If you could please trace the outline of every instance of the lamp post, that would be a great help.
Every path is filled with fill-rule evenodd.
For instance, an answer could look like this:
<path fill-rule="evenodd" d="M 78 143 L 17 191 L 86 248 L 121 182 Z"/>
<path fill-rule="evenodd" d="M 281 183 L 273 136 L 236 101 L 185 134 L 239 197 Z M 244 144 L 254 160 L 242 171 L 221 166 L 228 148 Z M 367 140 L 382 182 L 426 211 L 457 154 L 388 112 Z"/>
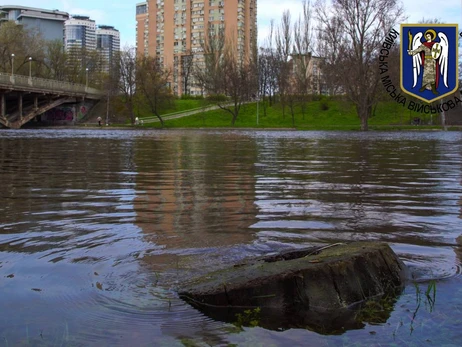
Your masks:
<path fill-rule="evenodd" d="M 89 69 L 87 67 L 86 69 L 86 88 L 88 88 L 88 73 Z"/>
<path fill-rule="evenodd" d="M 11 74 L 13 77 L 14 73 L 14 60 L 15 54 L 13 53 L 11 54 L 12 64 L 11 62 L 12 68 L 12 72 Z"/>
<path fill-rule="evenodd" d="M 259 99 L 259 94 L 257 94 L 257 99 L 256 97 L 257 105 L 257 127 L 259 124 L 259 103 L 260 97 Z"/>
<path fill-rule="evenodd" d="M 28 58 L 29 62 L 29 77 L 31 80 L 32 75 L 31 77 L 31 69 L 32 57 L 30 57 Z"/>

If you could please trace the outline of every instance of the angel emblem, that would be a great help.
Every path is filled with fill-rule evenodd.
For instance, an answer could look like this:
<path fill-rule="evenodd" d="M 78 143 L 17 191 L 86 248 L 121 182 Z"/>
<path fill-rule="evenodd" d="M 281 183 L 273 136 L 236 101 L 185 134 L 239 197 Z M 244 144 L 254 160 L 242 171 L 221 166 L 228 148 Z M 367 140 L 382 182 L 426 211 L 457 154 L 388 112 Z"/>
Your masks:
<path fill-rule="evenodd" d="M 441 32 L 437 35 L 436 31 L 432 29 L 427 29 L 425 33 L 419 32 L 412 38 L 412 34 L 408 31 L 409 39 L 409 47 L 408 54 L 412 55 L 413 71 L 413 84 L 412 88 L 416 87 L 419 77 L 423 69 L 422 83 L 421 87 L 418 91 L 423 92 L 427 90 L 431 91 L 434 95 L 439 95 L 438 88 L 441 77 L 445 86 L 448 87 L 448 62 L 449 42 L 445 33 Z M 427 41 L 421 42 L 422 36 Z M 440 41 L 435 41 L 438 37 Z"/>

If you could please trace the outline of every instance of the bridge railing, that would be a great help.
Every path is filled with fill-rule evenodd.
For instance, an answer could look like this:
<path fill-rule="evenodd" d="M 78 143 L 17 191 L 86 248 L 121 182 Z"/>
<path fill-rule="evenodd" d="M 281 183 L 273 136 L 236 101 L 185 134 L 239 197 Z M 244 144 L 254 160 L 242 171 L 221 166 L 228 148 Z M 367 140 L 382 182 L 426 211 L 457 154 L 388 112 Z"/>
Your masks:
<path fill-rule="evenodd" d="M 62 92 L 82 94 L 96 94 L 101 95 L 105 93 L 97 89 L 88 87 L 84 85 L 70 82 L 60 81 L 49 79 L 31 77 L 20 75 L 14 75 L 0 72 L 0 85 L 7 85 L 19 87 L 25 87 L 46 90 L 53 92 Z"/>

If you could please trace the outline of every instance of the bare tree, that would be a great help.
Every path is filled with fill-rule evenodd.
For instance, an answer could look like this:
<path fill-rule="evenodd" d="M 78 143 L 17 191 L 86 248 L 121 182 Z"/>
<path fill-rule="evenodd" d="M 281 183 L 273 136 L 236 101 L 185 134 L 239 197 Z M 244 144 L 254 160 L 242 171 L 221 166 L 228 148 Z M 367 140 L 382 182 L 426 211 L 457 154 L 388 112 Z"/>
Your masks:
<path fill-rule="evenodd" d="M 292 56 L 294 65 L 293 72 L 297 98 L 301 107 L 303 118 L 304 118 L 306 111 L 306 105 L 309 95 L 313 93 L 315 89 L 313 83 L 313 50 L 314 46 L 313 41 L 313 31 L 312 10 L 310 1 L 304 0 L 302 1 L 303 9 L 301 15 L 294 25 L 294 53 Z"/>
<path fill-rule="evenodd" d="M 258 58 L 258 71 L 259 87 L 258 96 L 262 101 L 264 113 L 266 117 L 267 105 L 267 98 L 269 101 L 271 107 L 275 90 L 274 91 L 275 81 L 275 77 L 273 69 L 274 66 L 273 61 L 274 53 L 271 48 L 267 48 L 261 47 Z"/>
<path fill-rule="evenodd" d="M 261 97 L 263 106 L 264 114 L 266 117 L 267 105 L 267 99 L 271 108 L 274 96 L 277 90 L 278 82 L 278 70 L 279 66 L 274 46 L 274 21 L 271 19 L 270 26 L 270 30 L 268 36 L 265 41 L 264 46 L 260 48 L 258 56 L 258 68 L 259 90 L 259 96 Z"/>
<path fill-rule="evenodd" d="M 331 0 L 331 6 L 327 6 L 327 0 L 318 0 L 316 11 L 321 35 L 326 62 L 324 70 L 335 83 L 342 87 L 347 96 L 354 104 L 361 122 L 361 130 L 368 130 L 368 121 L 379 94 L 379 71 L 376 66 L 376 61 L 382 42 L 387 34 L 403 17 L 403 9 L 398 0 Z"/>
<path fill-rule="evenodd" d="M 320 66 L 322 71 L 323 81 L 326 85 L 329 95 L 335 95 L 341 92 L 343 89 L 340 82 L 341 78 L 338 71 L 331 68 L 340 65 L 342 61 L 341 51 L 342 47 L 329 43 L 335 41 L 337 37 L 343 38 L 344 34 L 341 30 L 341 25 L 338 23 L 339 19 L 335 18 L 330 18 L 327 23 L 324 31 L 318 30 L 316 44 L 318 53 L 322 58 Z"/>
<path fill-rule="evenodd" d="M 106 102 L 106 124 L 110 124 L 110 114 L 113 114 L 115 117 L 114 110 L 114 102 L 117 95 L 119 91 L 120 71 L 113 66 L 111 66 L 107 73 L 102 74 L 101 83 L 102 90 L 106 91 L 105 92 Z M 118 51 L 114 56 L 114 60 L 116 63 L 119 59 L 118 57 L 119 53 Z"/>
<path fill-rule="evenodd" d="M 283 119 L 285 116 L 285 109 L 287 102 L 287 96 L 289 92 L 290 81 L 289 78 L 291 74 L 289 59 L 291 47 L 293 43 L 290 11 L 284 11 L 282 17 L 280 26 L 276 31 L 275 39 L 276 43 L 276 48 L 278 67 L 277 72 L 278 90 L 283 111 Z"/>
<path fill-rule="evenodd" d="M 223 27 L 217 31 L 210 30 L 201 42 L 201 48 L 203 52 L 202 57 L 198 57 L 197 65 L 195 65 L 193 74 L 201 88 L 207 91 L 208 94 L 215 95 L 219 94 L 222 83 L 222 73 L 220 70 L 224 56 L 225 40 L 225 29 Z"/>
<path fill-rule="evenodd" d="M 194 63 L 194 55 L 190 50 L 189 52 L 181 56 L 181 77 L 183 84 L 183 94 L 189 95 L 190 93 L 190 86 L 193 73 Z"/>
<path fill-rule="evenodd" d="M 168 87 L 171 76 L 170 70 L 166 69 L 153 57 L 143 57 L 138 62 L 136 78 L 138 92 L 141 93 L 149 106 L 151 111 L 159 120 L 163 128 L 164 122 L 160 114 L 160 109 L 167 104 L 173 99 L 173 95 L 171 89 Z"/>
<path fill-rule="evenodd" d="M 242 104 L 246 101 L 248 101 L 258 88 L 256 70 L 255 59 L 253 56 L 246 60 L 239 57 L 237 50 L 237 45 L 230 40 L 225 38 L 225 28 L 221 28 L 216 31 L 212 31 L 208 33 L 207 38 L 202 44 L 204 55 L 204 60 L 195 71 L 195 76 L 197 80 L 208 95 L 214 97 L 218 107 L 230 113 L 232 116 L 231 124 L 234 125 L 238 117 Z M 215 97 L 222 95 L 226 98 Z"/>
<path fill-rule="evenodd" d="M 137 64 L 136 55 L 136 49 L 133 47 L 125 47 L 120 53 L 116 66 L 119 73 L 120 79 L 118 84 L 120 93 L 122 97 L 124 106 L 129 114 L 129 117 L 131 124 L 135 124 L 134 104 L 134 100 L 136 88 L 136 68 Z"/>
<path fill-rule="evenodd" d="M 220 65 L 220 70 L 222 73 L 222 82 L 220 90 L 230 99 L 230 102 L 219 102 L 218 106 L 232 115 L 232 119 L 231 124 L 234 125 L 238 117 L 242 104 L 250 99 L 252 95 L 258 87 L 256 72 L 256 65 L 252 60 L 246 61 L 239 59 L 233 45 L 230 45 L 227 50 Z"/>

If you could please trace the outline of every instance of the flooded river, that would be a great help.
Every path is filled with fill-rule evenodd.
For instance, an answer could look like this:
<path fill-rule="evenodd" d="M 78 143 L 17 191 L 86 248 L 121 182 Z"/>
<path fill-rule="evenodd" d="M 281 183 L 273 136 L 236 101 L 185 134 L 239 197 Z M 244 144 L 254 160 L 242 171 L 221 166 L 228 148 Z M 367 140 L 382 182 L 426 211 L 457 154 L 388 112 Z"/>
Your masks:
<path fill-rule="evenodd" d="M 0 130 L 0 346 L 229 346 L 448 345 L 462 345 L 462 209 L 462 132 L 403 132 L 387 133 L 260 131 L 182 131 L 90 129 Z M 246 259 L 298 247 L 319 246 L 356 240 L 379 240 L 387 242 L 411 270 L 412 280 L 381 321 L 367 320 L 353 329 L 330 331 L 310 327 L 272 330 L 261 327 L 241 327 L 207 317 L 178 298 L 176 291 L 186 280 Z"/>

